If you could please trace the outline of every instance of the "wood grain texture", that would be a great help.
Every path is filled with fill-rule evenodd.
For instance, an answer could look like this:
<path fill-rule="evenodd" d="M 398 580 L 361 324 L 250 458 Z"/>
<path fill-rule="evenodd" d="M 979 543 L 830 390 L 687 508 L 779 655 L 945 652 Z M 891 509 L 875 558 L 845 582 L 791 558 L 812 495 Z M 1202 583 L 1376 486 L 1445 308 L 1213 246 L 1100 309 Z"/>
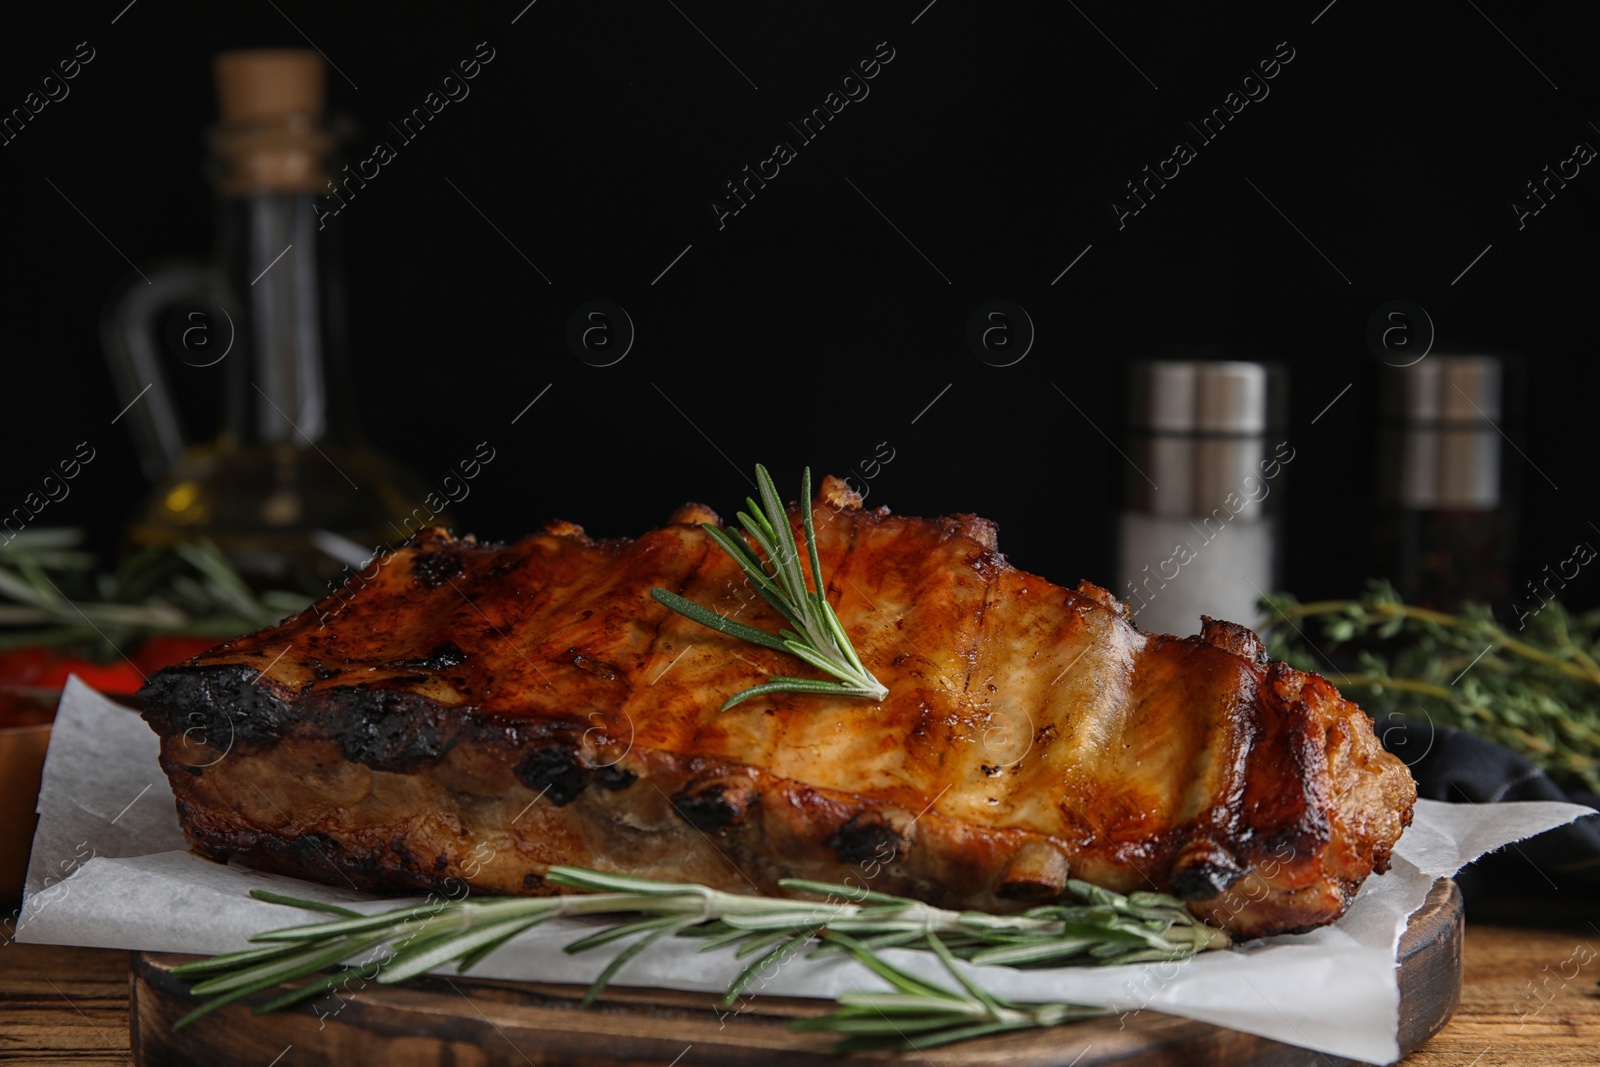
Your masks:
<path fill-rule="evenodd" d="M 1600 959 L 1564 970 L 1577 976 L 1568 982 L 1553 977 L 1580 947 L 1600 952 L 1600 933 L 1581 921 L 1555 930 L 1470 923 L 1465 936 L 1464 986 L 1459 1009 L 1451 1022 L 1419 1051 L 1404 1061 L 1406 1067 L 1524 1067 L 1543 1064 L 1593 1066 L 1600 1046 Z M 101 1065 L 129 1063 L 127 952 L 12 944 L 0 949 L 0 1059 L 11 1062 Z M 217 1063 L 238 1063 L 263 1067 L 291 1041 L 287 1038 L 259 1060 L 239 1046 Z M 459 1061 L 486 1063 L 493 1050 L 485 1045 Z M 312 1062 L 295 1055 L 305 1046 L 296 1046 L 277 1065 L 283 1067 Z M 1529 984 L 1549 980 L 1541 1012 Z M 621 1005 L 644 992 L 618 989 L 610 1000 Z M 1231 1062 L 1213 1057 L 1187 1060 L 1198 1064 Z M 688 1041 L 672 1048 L 660 1062 L 668 1063 Z M 1081 1049 L 1068 1040 L 1060 1041 L 1060 1048 Z"/>
<path fill-rule="evenodd" d="M 125 951 L 19 944 L 0 941 L 0 1061 L 82 1065 L 86 1067 L 128 1067 L 132 1062 L 129 1037 L 129 953 Z"/>
<path fill-rule="evenodd" d="M 1450 1024 L 1405 1062 L 1405 1067 L 1591 1067 L 1600 1062 L 1600 936 L 1595 922 L 1584 922 L 1554 930 L 1495 925 L 1468 925 L 1465 942 L 1463 988 L 1460 1006 Z"/>

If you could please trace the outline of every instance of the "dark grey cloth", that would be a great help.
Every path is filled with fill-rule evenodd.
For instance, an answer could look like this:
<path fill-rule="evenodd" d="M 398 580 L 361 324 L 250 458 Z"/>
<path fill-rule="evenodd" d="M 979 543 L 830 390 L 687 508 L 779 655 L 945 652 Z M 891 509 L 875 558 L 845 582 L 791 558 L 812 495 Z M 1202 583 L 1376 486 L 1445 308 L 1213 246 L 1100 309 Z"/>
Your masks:
<path fill-rule="evenodd" d="M 1449 802 L 1492 803 L 1527 800 L 1569 801 L 1600 809 L 1600 794 L 1565 790 L 1520 754 L 1456 727 L 1410 722 L 1394 722 L 1381 725 L 1379 732 L 1386 748 L 1407 763 L 1417 781 L 1420 797 Z M 1587 817 L 1510 846 L 1472 866 L 1462 889 L 1492 893 L 1516 883 L 1520 887 L 1531 884 L 1526 876 L 1531 866 L 1553 886 L 1600 885 L 1600 818 Z"/>

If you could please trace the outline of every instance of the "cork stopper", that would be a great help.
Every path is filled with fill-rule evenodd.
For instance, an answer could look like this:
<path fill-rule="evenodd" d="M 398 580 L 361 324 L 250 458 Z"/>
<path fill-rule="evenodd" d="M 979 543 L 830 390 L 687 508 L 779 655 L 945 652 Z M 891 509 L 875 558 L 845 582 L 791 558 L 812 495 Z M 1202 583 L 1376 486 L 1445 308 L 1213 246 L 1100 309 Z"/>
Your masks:
<path fill-rule="evenodd" d="M 222 195 L 239 196 L 260 192 L 318 192 L 325 183 L 324 162 L 332 144 L 322 125 L 326 79 L 324 60 L 314 51 L 291 49 L 262 49 L 222 52 L 215 57 L 214 66 L 220 121 L 212 136 L 213 149 L 223 166 L 218 185 Z"/>
<path fill-rule="evenodd" d="M 322 58 L 313 51 L 293 49 L 263 49 L 222 52 L 215 57 L 214 68 L 221 121 L 226 125 L 262 124 L 285 121 L 296 115 L 303 115 L 313 122 L 320 122 L 325 106 L 325 70 Z"/>

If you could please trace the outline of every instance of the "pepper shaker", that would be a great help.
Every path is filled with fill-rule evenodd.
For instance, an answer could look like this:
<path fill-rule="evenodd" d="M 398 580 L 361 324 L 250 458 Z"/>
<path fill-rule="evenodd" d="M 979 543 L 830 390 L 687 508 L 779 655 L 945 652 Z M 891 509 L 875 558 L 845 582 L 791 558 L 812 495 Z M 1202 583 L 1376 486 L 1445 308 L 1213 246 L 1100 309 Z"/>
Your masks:
<path fill-rule="evenodd" d="M 1504 363 L 1496 356 L 1479 354 L 1433 354 L 1408 367 L 1386 367 L 1383 378 L 1375 564 L 1408 602 L 1454 611 L 1465 601 L 1487 602 L 1502 612 L 1509 606 L 1510 568 L 1515 539 L 1514 476 L 1499 426 L 1506 413 Z"/>

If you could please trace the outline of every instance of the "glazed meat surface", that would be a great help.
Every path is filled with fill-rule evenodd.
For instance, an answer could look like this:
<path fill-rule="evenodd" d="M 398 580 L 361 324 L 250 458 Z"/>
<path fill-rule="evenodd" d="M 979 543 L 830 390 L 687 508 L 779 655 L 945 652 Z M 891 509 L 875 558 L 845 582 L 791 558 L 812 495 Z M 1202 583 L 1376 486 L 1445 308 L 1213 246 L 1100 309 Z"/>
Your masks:
<path fill-rule="evenodd" d="M 1381 749 L 1369 718 L 1320 677 L 1268 661 L 1250 630 L 1210 619 L 1194 638 L 1142 634 L 1113 595 L 1086 582 L 1070 590 L 1011 567 L 998 552 L 993 524 L 969 515 L 920 520 L 867 509 L 841 481 L 826 479 L 814 509 L 828 596 L 866 666 L 889 690 L 884 701 L 778 694 L 719 711 L 726 698 L 775 674 L 815 674 L 787 655 L 738 641 L 668 611 L 648 594 L 657 585 L 772 633 L 783 624 L 697 524 L 718 519 L 694 504 L 639 539 L 595 541 L 567 522 L 504 547 L 426 530 L 306 612 L 154 675 L 142 693 L 190 843 L 205 854 L 315 879 L 387 891 L 545 893 L 548 866 L 569 863 L 763 893 L 791 875 L 870 886 L 948 906 L 1010 911 L 1060 897 L 1070 876 L 1124 891 L 1153 888 L 1186 898 L 1194 912 L 1243 937 L 1312 927 L 1337 919 L 1367 875 L 1387 869 L 1389 852 L 1410 819 L 1416 789 L 1405 766 Z"/>

